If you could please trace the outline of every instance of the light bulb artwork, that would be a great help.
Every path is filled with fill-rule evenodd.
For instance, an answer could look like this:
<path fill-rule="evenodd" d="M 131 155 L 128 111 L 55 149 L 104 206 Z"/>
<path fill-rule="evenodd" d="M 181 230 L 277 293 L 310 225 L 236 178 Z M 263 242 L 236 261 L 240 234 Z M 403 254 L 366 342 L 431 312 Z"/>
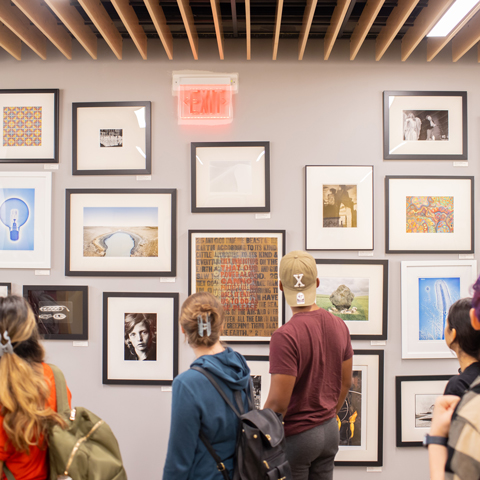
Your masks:
<path fill-rule="evenodd" d="M 21 199 L 13 197 L 4 201 L 0 207 L 0 219 L 10 232 L 10 240 L 15 242 L 19 240 L 20 236 L 20 228 L 27 222 L 30 212 L 26 203 Z"/>

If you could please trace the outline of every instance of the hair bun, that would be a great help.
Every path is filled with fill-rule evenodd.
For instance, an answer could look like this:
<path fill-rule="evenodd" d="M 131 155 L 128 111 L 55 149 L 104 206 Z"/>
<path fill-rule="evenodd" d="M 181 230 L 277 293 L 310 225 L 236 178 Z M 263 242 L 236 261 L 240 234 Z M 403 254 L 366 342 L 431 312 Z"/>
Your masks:
<path fill-rule="evenodd" d="M 200 310 L 203 312 L 210 313 L 212 310 L 212 306 L 208 304 L 201 304 L 200 306 Z"/>

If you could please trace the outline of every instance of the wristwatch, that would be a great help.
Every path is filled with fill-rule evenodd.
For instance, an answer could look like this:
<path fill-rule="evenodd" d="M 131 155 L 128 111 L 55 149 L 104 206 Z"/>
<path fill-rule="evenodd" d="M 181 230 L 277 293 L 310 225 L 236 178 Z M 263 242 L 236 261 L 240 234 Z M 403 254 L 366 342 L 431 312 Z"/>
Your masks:
<path fill-rule="evenodd" d="M 448 437 L 436 436 L 432 436 L 428 434 L 425 434 L 423 441 L 423 445 L 425 448 L 429 448 L 427 447 L 432 444 L 439 445 L 447 446 L 448 441 Z"/>

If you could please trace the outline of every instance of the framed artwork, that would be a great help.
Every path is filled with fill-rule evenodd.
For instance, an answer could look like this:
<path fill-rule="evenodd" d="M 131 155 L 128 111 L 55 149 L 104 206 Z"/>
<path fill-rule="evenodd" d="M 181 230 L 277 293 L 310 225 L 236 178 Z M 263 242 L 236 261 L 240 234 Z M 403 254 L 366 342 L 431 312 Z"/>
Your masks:
<path fill-rule="evenodd" d="M 5 297 L 9 295 L 11 295 L 11 283 L 0 283 L 0 297 Z"/>
<path fill-rule="evenodd" d="M 417 447 L 422 446 L 425 434 L 429 433 L 432 420 L 434 403 L 439 396 L 443 394 L 447 383 L 453 375 L 425 375 L 423 376 L 396 376 L 396 447 Z"/>
<path fill-rule="evenodd" d="M 386 253 L 474 253 L 474 177 L 460 176 L 387 176 L 385 179 Z"/>
<path fill-rule="evenodd" d="M 104 292 L 103 297 L 103 384 L 142 385 L 171 385 L 174 378 L 178 373 L 178 311 L 179 297 L 178 293 L 134 293 Z"/>
<path fill-rule="evenodd" d="M 387 340 L 388 300 L 388 260 L 344 260 L 316 259 L 318 276 L 320 283 L 317 289 L 316 304 L 345 321 L 349 329 L 351 338 L 357 340 Z"/>
<path fill-rule="evenodd" d="M 254 405 L 256 409 L 263 409 L 269 393 L 271 378 L 269 371 L 269 356 L 261 356 L 263 355 L 251 356 L 245 355 L 245 358 L 250 369 L 253 386 Z"/>
<path fill-rule="evenodd" d="M 66 189 L 66 276 L 176 276 L 176 189 Z"/>
<path fill-rule="evenodd" d="M 53 340 L 88 340 L 88 286 L 42 286 L 23 286 L 23 295 L 31 306 L 35 316 L 39 332 L 44 339 Z"/>
<path fill-rule="evenodd" d="M 151 174 L 151 102 L 102 102 L 98 103 L 73 103 L 73 149 L 72 156 L 73 166 L 72 171 L 73 175 L 142 175 Z"/>
<path fill-rule="evenodd" d="M 339 450 L 335 458 L 335 466 L 383 466 L 383 424 L 384 352 L 380 350 L 354 350 L 353 363 L 352 385 L 344 403 L 337 415 L 337 420 L 339 424 L 340 436 Z"/>
<path fill-rule="evenodd" d="M 306 181 L 306 235 L 306 250 L 373 250 L 373 166 L 337 166 L 307 165 L 305 169 Z"/>
<path fill-rule="evenodd" d="M 198 142 L 191 144 L 191 167 L 192 203 L 191 208 L 193 213 L 218 212 L 270 212 L 270 151 L 269 142 Z"/>
<path fill-rule="evenodd" d="M 224 333 L 220 340 L 235 343 L 268 343 L 273 332 L 284 323 L 284 300 L 282 292 L 278 288 L 278 276 L 280 260 L 285 253 L 285 230 L 245 230 L 241 231 L 229 230 L 190 230 L 189 235 L 189 295 L 200 291 L 209 292 L 218 298 L 224 309 L 225 314 Z"/>
<path fill-rule="evenodd" d="M 444 337 L 445 323 L 449 308 L 458 299 L 471 296 L 470 289 L 477 279 L 477 265 L 475 260 L 460 260 L 446 261 L 437 260 L 435 261 L 421 261 L 417 262 L 405 261 L 401 262 L 402 346 L 402 358 L 407 359 L 430 358 L 456 358 L 455 354 L 447 347 Z"/>
<path fill-rule="evenodd" d="M 58 163 L 59 139 L 59 89 L 18 89 L 10 90 L 0 89 L 0 108 L 2 115 L 2 137 L 0 143 L 0 163 Z"/>
<path fill-rule="evenodd" d="M 383 98 L 384 142 L 384 158 L 388 160 L 468 160 L 467 130 L 467 92 L 463 91 L 440 92 L 430 91 L 426 92 L 416 91 L 385 91 Z"/>
<path fill-rule="evenodd" d="M 35 269 L 50 268 L 51 256 L 51 212 L 52 174 L 48 172 L 0 172 L 0 268 L 22 268 Z"/>

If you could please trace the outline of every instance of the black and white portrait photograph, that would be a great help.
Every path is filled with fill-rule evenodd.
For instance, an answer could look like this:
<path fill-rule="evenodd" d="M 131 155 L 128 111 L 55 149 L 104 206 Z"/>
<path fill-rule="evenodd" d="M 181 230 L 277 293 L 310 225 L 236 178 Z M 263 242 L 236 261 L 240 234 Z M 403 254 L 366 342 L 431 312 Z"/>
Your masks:
<path fill-rule="evenodd" d="M 448 110 L 403 110 L 404 140 L 409 141 L 448 141 Z"/>
<path fill-rule="evenodd" d="M 352 228 L 357 227 L 357 185 L 323 185 L 323 228 Z"/>
<path fill-rule="evenodd" d="M 432 420 L 434 405 L 436 398 L 442 394 L 440 393 L 436 394 L 419 394 L 415 395 L 415 427 L 426 427 L 430 428 Z"/>
<path fill-rule="evenodd" d="M 251 377 L 253 385 L 253 390 L 254 408 L 259 410 L 260 408 L 261 410 L 261 387 L 262 379 L 261 375 L 251 375 Z"/>
<path fill-rule="evenodd" d="M 123 147 L 123 129 L 100 129 L 100 147 Z"/>
<path fill-rule="evenodd" d="M 125 313 L 125 360 L 146 361 L 156 361 L 156 338 L 157 316 L 155 313 Z"/>

